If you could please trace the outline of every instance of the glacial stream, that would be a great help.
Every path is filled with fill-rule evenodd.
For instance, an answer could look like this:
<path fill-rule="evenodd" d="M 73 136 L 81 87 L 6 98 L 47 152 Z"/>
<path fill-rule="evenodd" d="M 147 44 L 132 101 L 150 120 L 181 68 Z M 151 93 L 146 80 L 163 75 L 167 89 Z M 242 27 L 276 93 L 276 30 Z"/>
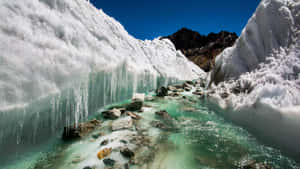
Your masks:
<path fill-rule="evenodd" d="M 135 120 L 133 127 L 129 129 L 111 132 L 110 127 L 112 120 L 105 120 L 99 115 L 103 108 L 89 119 L 96 118 L 102 120 L 101 127 L 95 130 L 81 139 L 76 141 L 64 142 L 58 138 L 54 138 L 52 144 L 39 153 L 32 153 L 28 155 L 22 160 L 6 166 L 4 168 L 12 169 L 17 168 L 52 169 L 82 169 L 88 166 L 92 168 L 105 168 L 103 161 L 97 158 L 97 152 L 106 147 L 112 148 L 112 152 L 108 157 L 117 161 L 113 168 L 122 168 L 127 162 L 132 169 L 186 169 L 215 168 L 217 169 L 240 168 L 250 163 L 258 163 L 265 164 L 274 168 L 282 169 L 299 168 L 296 162 L 285 156 L 278 150 L 264 145 L 244 129 L 229 122 L 219 115 L 220 113 L 208 108 L 210 103 L 205 99 L 193 95 L 189 92 L 185 92 L 177 97 L 156 98 L 151 101 L 144 101 L 143 113 L 136 113 L 142 118 L 139 120 Z M 167 129 L 157 128 L 152 125 L 153 121 L 160 121 L 154 113 L 161 110 L 165 110 L 172 116 L 172 124 L 166 125 Z M 128 160 L 120 155 L 119 150 L 123 146 L 129 147 L 135 150 L 134 162 Z M 105 140 L 109 140 L 110 144 L 103 146 L 99 145 Z M 130 141 L 138 138 L 141 143 L 134 143 Z M 101 132 L 102 136 L 94 138 L 94 134 Z M 130 101 L 126 101 L 118 104 L 120 105 Z M 142 137 L 137 137 L 137 135 L 142 135 Z"/>

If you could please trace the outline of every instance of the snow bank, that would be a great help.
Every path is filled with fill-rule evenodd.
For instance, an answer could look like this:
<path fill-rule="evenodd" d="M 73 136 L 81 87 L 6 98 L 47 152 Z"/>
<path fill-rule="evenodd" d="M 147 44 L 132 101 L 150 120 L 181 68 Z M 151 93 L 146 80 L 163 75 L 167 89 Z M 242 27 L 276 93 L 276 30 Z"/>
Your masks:
<path fill-rule="evenodd" d="M 216 58 L 216 67 L 212 74 L 212 78 L 214 82 L 219 83 L 216 88 L 217 92 L 215 97 L 220 106 L 226 110 L 228 116 L 236 122 L 246 127 L 272 144 L 278 146 L 299 160 L 300 158 L 300 148 L 298 142 L 300 135 L 299 131 L 300 127 L 300 45 L 300 2 L 297 0 L 262 0 L 256 11 L 243 31 L 240 38 L 233 47 L 227 49 Z M 239 93 L 234 93 L 235 89 L 245 86 L 247 83 L 250 91 Z M 218 95 L 225 92 L 232 94 L 226 99 L 222 99 Z"/>
<path fill-rule="evenodd" d="M 130 98 L 134 92 L 143 92 L 155 89 L 159 85 L 173 83 L 179 80 L 194 79 L 204 73 L 195 65 L 186 59 L 183 54 L 177 52 L 173 44 L 167 40 L 140 41 L 134 38 L 128 34 L 121 24 L 93 6 L 87 0 L 26 0 L 22 1 L 0 0 L 0 7 L 0 140 L 0 149 L 10 154 L 27 146 L 27 143 L 35 143 L 47 140 L 65 125 L 82 120 L 101 107 L 110 103 Z M 1 161 L 7 155 L 0 156 Z"/>

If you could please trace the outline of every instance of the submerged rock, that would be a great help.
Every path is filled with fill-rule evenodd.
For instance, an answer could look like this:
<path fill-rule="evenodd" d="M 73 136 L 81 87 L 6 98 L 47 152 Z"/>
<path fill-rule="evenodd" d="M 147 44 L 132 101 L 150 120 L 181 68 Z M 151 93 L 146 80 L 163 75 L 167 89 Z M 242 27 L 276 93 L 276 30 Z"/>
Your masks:
<path fill-rule="evenodd" d="M 152 121 L 150 124 L 152 127 L 161 129 L 165 129 L 168 127 L 164 126 L 166 125 L 159 121 Z"/>
<path fill-rule="evenodd" d="M 102 159 L 106 157 L 111 154 L 112 148 L 107 148 L 100 150 L 97 154 L 98 159 Z"/>
<path fill-rule="evenodd" d="M 177 88 L 173 86 L 168 86 L 168 90 L 174 92 L 178 91 L 177 90 Z"/>
<path fill-rule="evenodd" d="M 91 167 L 87 166 L 82 169 L 93 169 Z"/>
<path fill-rule="evenodd" d="M 119 109 L 114 108 L 114 109 L 102 112 L 102 116 L 106 119 L 109 119 L 114 120 L 120 117 L 122 113 L 121 112 Z"/>
<path fill-rule="evenodd" d="M 94 130 L 96 127 L 101 125 L 101 122 L 97 120 L 93 120 L 83 123 L 81 123 L 76 126 L 76 125 L 65 127 L 64 128 L 63 135 L 63 139 L 66 140 L 78 139 Z"/>
<path fill-rule="evenodd" d="M 141 110 L 141 109 L 143 106 L 143 101 L 139 100 L 132 100 L 132 102 L 127 105 L 126 108 L 127 111 L 137 111 Z"/>
<path fill-rule="evenodd" d="M 160 97 L 164 97 L 168 95 L 168 89 L 165 87 L 163 86 L 161 87 L 156 90 L 156 96 Z"/>
<path fill-rule="evenodd" d="M 174 92 L 167 95 L 173 97 L 178 97 L 180 94 L 176 92 Z"/>
<path fill-rule="evenodd" d="M 106 139 L 107 140 L 103 140 L 100 144 L 102 146 L 103 146 L 107 145 L 109 141 Z"/>
<path fill-rule="evenodd" d="M 107 158 L 103 160 L 103 163 L 107 166 L 114 166 L 116 162 L 115 160 L 108 158 Z"/>
<path fill-rule="evenodd" d="M 112 129 L 113 131 L 118 130 L 131 128 L 133 124 L 132 118 L 129 116 L 122 118 L 117 120 L 112 123 Z"/>
<path fill-rule="evenodd" d="M 135 154 L 133 151 L 128 148 L 124 148 L 120 150 L 120 152 L 124 157 L 128 158 L 132 158 Z"/>
<path fill-rule="evenodd" d="M 172 118 L 167 111 L 163 110 L 161 111 L 155 112 L 155 116 L 156 115 L 160 117 L 165 120 L 171 120 Z"/>

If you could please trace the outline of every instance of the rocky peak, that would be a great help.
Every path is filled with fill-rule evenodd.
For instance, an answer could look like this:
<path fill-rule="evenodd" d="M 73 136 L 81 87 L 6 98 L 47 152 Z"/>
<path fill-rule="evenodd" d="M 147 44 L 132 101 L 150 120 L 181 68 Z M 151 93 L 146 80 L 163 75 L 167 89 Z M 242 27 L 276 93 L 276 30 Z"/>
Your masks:
<path fill-rule="evenodd" d="M 162 37 L 162 39 L 166 38 L 171 40 L 174 44 L 177 50 L 181 50 L 184 55 L 190 60 L 192 61 L 200 67 L 207 72 L 213 68 L 214 64 L 215 57 L 219 54 L 226 48 L 232 46 L 238 37 L 236 33 L 226 32 L 228 31 L 222 31 L 218 33 L 211 33 L 207 35 L 202 35 L 195 31 L 185 28 L 183 28 L 175 33 L 166 37 Z"/>

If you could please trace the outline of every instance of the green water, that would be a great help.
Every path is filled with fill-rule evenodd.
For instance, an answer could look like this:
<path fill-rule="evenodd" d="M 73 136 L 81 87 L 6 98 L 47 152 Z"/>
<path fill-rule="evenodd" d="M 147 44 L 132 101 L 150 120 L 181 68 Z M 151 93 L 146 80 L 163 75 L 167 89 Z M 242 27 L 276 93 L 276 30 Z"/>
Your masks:
<path fill-rule="evenodd" d="M 256 162 L 265 163 L 277 169 L 288 169 L 292 168 L 299 169 L 295 161 L 285 156 L 278 150 L 264 145 L 245 130 L 227 121 L 216 112 L 207 108 L 208 103 L 193 96 L 187 96 L 187 99 L 178 98 L 162 99 L 157 99 L 154 101 L 144 103 L 153 107 L 139 114 L 143 118 L 137 123 L 141 127 L 148 128 L 148 133 L 153 139 L 157 137 L 159 141 L 155 149 L 152 150 L 155 155 L 148 163 L 141 166 L 134 166 L 131 168 L 154 169 L 196 169 L 209 168 L 222 169 L 239 168 L 239 164 L 248 160 L 255 160 Z M 53 150 L 47 153 L 31 168 L 40 169 L 40 168 L 47 169 L 69 169 L 81 168 L 96 160 L 96 154 L 99 148 L 99 140 L 92 141 L 90 136 L 83 140 L 54 146 Z M 150 122 L 154 120 L 160 120 L 155 116 L 154 112 L 159 110 L 167 110 L 173 118 L 173 130 L 164 131 L 159 129 L 149 127 Z M 70 162 L 80 154 L 83 162 L 78 164 Z M 19 163 L 18 168 L 22 168 Z M 99 160 L 95 163 L 101 163 Z M 126 101 L 121 104 L 129 102 Z M 95 168 L 102 168 L 100 166 Z"/>
<path fill-rule="evenodd" d="M 299 168 L 294 161 L 282 155 L 280 151 L 263 145 L 245 130 L 225 120 L 215 112 L 207 108 L 205 101 L 193 101 L 192 96 L 191 98 L 192 102 L 184 100 L 163 100 L 158 104 L 159 109 L 167 110 L 177 121 L 178 130 L 174 133 L 170 133 L 161 147 L 160 156 L 157 160 L 160 164 L 153 165 L 158 168 L 165 169 L 187 169 L 210 168 L 239 168 L 240 164 L 248 160 L 254 160 L 258 162 L 265 163 L 275 168 L 282 168 L 286 169 L 291 168 Z"/>

